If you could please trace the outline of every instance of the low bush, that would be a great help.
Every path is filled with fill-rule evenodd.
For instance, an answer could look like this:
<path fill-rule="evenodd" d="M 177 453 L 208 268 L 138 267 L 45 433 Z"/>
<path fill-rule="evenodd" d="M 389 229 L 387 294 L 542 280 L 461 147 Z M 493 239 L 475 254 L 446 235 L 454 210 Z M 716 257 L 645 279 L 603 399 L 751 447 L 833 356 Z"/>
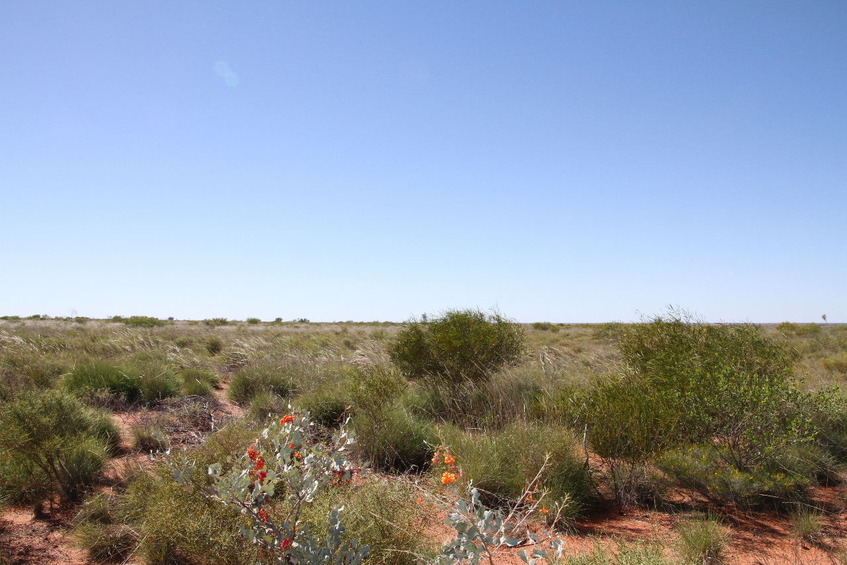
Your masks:
<path fill-rule="evenodd" d="M 152 472 L 139 475 L 128 487 L 119 504 L 120 524 L 128 526 L 138 533 L 139 543 L 137 551 L 149 565 L 164 565 L 172 563 L 202 563 L 208 565 L 246 565 L 256 563 L 256 547 L 246 543 L 240 529 L 247 524 L 243 518 L 221 504 L 211 500 L 205 494 L 212 481 L 204 469 L 215 463 L 232 464 L 233 457 L 243 452 L 245 446 L 253 440 L 255 432 L 240 423 L 224 428 L 212 435 L 200 446 L 172 455 L 154 468 Z M 175 470 L 183 470 L 195 467 L 199 472 L 189 474 L 188 484 L 181 484 L 174 479 Z"/>
<path fill-rule="evenodd" d="M 677 526 L 680 537 L 679 549 L 685 563 L 722 563 L 730 538 L 722 524 L 714 518 L 706 518 L 694 520 L 684 521 Z"/>
<path fill-rule="evenodd" d="M 350 396 L 345 386 L 339 386 L 338 382 L 319 387 L 315 390 L 299 397 L 295 403 L 300 409 L 309 413 L 315 422 L 326 428 L 334 428 L 339 426 L 343 421 L 346 413 L 351 405 Z"/>
<path fill-rule="evenodd" d="M 355 448 L 361 458 L 369 463 L 371 467 L 383 471 L 406 473 L 420 473 L 426 469 L 434 452 L 434 446 L 438 440 L 434 426 L 429 422 L 419 419 L 412 415 L 401 406 L 395 404 L 386 406 L 381 410 L 355 414 L 352 420 L 352 426 L 357 435 L 357 442 Z"/>
<path fill-rule="evenodd" d="M 146 316 L 129 316 L 131 317 L 119 319 L 119 321 L 128 326 L 137 327 L 157 327 L 166 325 L 164 321 L 154 317 Z"/>
<path fill-rule="evenodd" d="M 73 500 L 78 499 L 87 488 L 94 483 L 108 457 L 118 451 L 119 433 L 109 418 L 61 391 L 27 391 L 16 400 L 8 403 L 0 409 L 0 484 L 9 496 L 19 501 L 37 503 L 54 495 Z"/>
<path fill-rule="evenodd" d="M 308 510 L 306 521 L 316 530 L 324 526 L 328 510 L 342 503 L 345 507 L 344 517 L 345 535 L 369 547 L 370 552 L 363 562 L 367 565 L 419 565 L 421 556 L 434 556 L 435 550 L 426 533 L 428 507 L 414 501 L 421 495 L 415 488 L 406 483 L 370 475 L 364 477 L 358 484 L 332 488 L 323 493 Z"/>
<path fill-rule="evenodd" d="M 288 398 L 294 390 L 294 386 L 290 378 L 282 368 L 264 363 L 257 363 L 240 368 L 231 379 L 228 394 L 229 399 L 241 405 L 247 404 L 257 395 L 262 392 L 274 394 L 282 398 Z"/>
<path fill-rule="evenodd" d="M 665 454 L 657 460 L 657 466 L 682 486 L 696 491 L 710 500 L 720 503 L 736 503 L 747 508 L 783 508 L 788 504 L 804 499 L 812 480 L 808 473 L 805 462 L 792 457 L 783 459 L 783 463 L 796 463 L 798 468 L 787 466 L 763 465 L 743 471 L 732 463 L 725 450 L 719 446 L 709 445 L 697 445 L 676 449 Z"/>
<path fill-rule="evenodd" d="M 132 428 L 132 446 L 137 451 L 149 453 L 152 452 L 163 452 L 167 450 L 170 444 L 169 438 L 161 426 L 151 425 L 149 426 L 140 426 Z"/>
<path fill-rule="evenodd" d="M 549 506 L 563 505 L 561 518 L 566 520 L 575 517 L 591 500 L 593 491 L 587 465 L 583 454 L 579 453 L 578 442 L 570 431 L 563 428 L 517 423 L 495 432 L 480 433 L 460 430 L 454 427 L 444 427 L 441 439 L 457 458 L 466 478 L 483 494 L 483 498 L 489 505 L 502 506 L 513 503 L 523 494 L 526 487 L 541 472 L 541 483 L 546 491 Z"/>
<path fill-rule="evenodd" d="M 825 517 L 823 512 L 815 508 L 804 505 L 800 505 L 791 515 L 791 530 L 794 537 L 802 543 L 807 543 L 813 545 L 820 545 L 823 541 L 823 534 Z"/>
<path fill-rule="evenodd" d="M 186 395 L 193 395 L 207 397 L 213 396 L 214 390 L 219 384 L 219 377 L 214 371 L 203 368 L 187 368 L 180 371 L 178 375 L 182 382 L 182 392 Z"/>
<path fill-rule="evenodd" d="M 261 391 L 251 398 L 247 414 L 249 419 L 260 424 L 264 423 L 270 419 L 278 419 L 278 417 L 288 411 L 288 401 L 274 393 L 266 391 Z"/>
<path fill-rule="evenodd" d="M 79 364 L 69 373 L 63 376 L 61 386 L 79 396 L 88 396 L 99 391 L 105 391 L 118 396 L 127 402 L 156 402 L 178 394 L 181 387 L 181 381 L 167 364 L 148 359 L 134 361 L 127 365 L 119 366 L 108 362 L 93 360 Z"/>
<path fill-rule="evenodd" d="M 212 336 L 207 339 L 205 343 L 205 347 L 208 353 L 213 356 L 218 354 L 224 349 L 224 344 L 222 340 L 216 336 Z"/>

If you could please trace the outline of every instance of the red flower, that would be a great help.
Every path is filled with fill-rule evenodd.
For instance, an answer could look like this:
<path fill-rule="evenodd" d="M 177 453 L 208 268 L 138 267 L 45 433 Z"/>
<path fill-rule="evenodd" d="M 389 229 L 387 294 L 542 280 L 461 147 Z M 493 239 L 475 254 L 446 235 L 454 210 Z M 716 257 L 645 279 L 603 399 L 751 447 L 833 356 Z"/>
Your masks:
<path fill-rule="evenodd" d="M 291 538 L 287 538 L 282 541 L 280 545 L 281 545 L 281 548 L 285 549 L 289 548 L 292 544 L 293 543 L 293 539 Z"/>
<path fill-rule="evenodd" d="M 259 509 L 257 513 L 259 520 L 263 523 L 267 523 L 268 521 L 268 515 L 266 511 L 262 509 Z"/>
<path fill-rule="evenodd" d="M 294 422 L 295 418 L 294 415 L 289 414 L 285 416 L 280 420 L 280 424 L 283 425 Z"/>
<path fill-rule="evenodd" d="M 247 453 L 248 457 L 253 461 L 254 461 L 258 460 L 256 459 L 262 454 L 255 449 L 255 443 L 248 448 Z"/>
<path fill-rule="evenodd" d="M 261 470 L 264 468 L 265 464 L 265 459 L 261 457 L 257 457 L 259 458 L 255 460 L 255 467 L 257 470 Z"/>

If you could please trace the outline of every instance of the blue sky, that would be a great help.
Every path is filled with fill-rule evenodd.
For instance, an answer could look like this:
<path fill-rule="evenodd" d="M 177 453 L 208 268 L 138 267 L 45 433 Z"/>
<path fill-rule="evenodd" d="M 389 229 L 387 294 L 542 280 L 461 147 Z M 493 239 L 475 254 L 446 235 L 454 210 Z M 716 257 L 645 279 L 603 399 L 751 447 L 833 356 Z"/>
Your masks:
<path fill-rule="evenodd" d="M 215 317 L 398 321 L 451 308 L 495 309 L 520 321 L 588 322 L 627 321 L 677 305 L 711 321 L 847 321 L 847 2 L 828 2 L 475 2 L 173 2 L 7 1 L 0 4 L 0 314 L 104 317 L 137 314 L 194 319 Z"/>

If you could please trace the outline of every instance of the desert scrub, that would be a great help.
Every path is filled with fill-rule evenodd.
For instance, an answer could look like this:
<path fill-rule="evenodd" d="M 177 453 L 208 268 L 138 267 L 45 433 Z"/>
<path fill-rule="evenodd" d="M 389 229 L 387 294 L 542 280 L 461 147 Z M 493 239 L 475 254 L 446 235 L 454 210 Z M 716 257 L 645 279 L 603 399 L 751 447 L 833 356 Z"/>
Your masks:
<path fill-rule="evenodd" d="M 105 461 L 118 450 L 119 435 L 108 416 L 84 405 L 73 397 L 57 390 L 24 392 L 17 400 L 8 403 L 0 409 L 0 477 L 3 490 L 16 501 L 38 503 L 54 495 L 71 500 L 78 500 L 86 489 L 96 481 Z"/>
<path fill-rule="evenodd" d="M 576 439 L 568 429 L 517 423 L 498 431 L 482 433 L 462 430 L 450 426 L 441 429 L 441 439 L 458 457 L 465 476 L 481 492 L 483 502 L 490 506 L 506 506 L 515 502 L 525 491 L 526 486 L 541 472 L 539 487 L 546 492 L 547 510 L 559 513 L 561 520 L 565 522 L 577 516 L 592 499 L 592 488 L 587 466 Z"/>
<path fill-rule="evenodd" d="M 702 519 L 698 519 L 681 522 L 677 527 L 680 536 L 679 551 L 685 563 L 722 563 L 730 538 L 723 525 L 715 518 L 708 517 Z"/>
<path fill-rule="evenodd" d="M 208 397 L 213 395 L 214 389 L 219 386 L 219 377 L 216 372 L 206 368 L 191 367 L 180 370 L 178 375 L 182 382 L 182 390 L 183 394 L 190 395 L 204 396 Z"/>
<path fill-rule="evenodd" d="M 312 529 L 303 518 L 304 509 L 313 504 L 318 493 L 330 484 L 339 485 L 349 483 L 355 470 L 345 457 L 352 440 L 343 428 L 328 442 L 317 441 L 312 423 L 305 415 L 289 414 L 263 431 L 228 471 L 220 463 L 209 466 L 208 475 L 213 478 L 209 498 L 235 511 L 234 515 L 246 518 L 250 526 L 241 530 L 249 541 L 277 564 L 307 564 L 358 565 L 369 552 L 369 548 L 346 536 L 341 520 L 343 506 L 334 507 L 328 514 L 325 528 Z M 175 468 L 174 476 L 186 485 L 197 469 L 189 468 L 182 472 Z"/>
<path fill-rule="evenodd" d="M 799 505 L 791 515 L 791 528 L 792 534 L 799 542 L 804 544 L 819 545 L 823 544 L 825 516 L 823 512 L 816 508 L 805 505 Z"/>
<path fill-rule="evenodd" d="M 179 394 L 181 383 L 171 367 L 166 364 L 150 359 L 139 359 L 123 365 L 117 365 L 106 361 L 92 360 L 78 364 L 71 372 L 63 376 L 59 386 L 81 397 L 89 396 L 101 390 L 117 396 L 127 403 L 143 402 L 151 403 Z"/>
<path fill-rule="evenodd" d="M 833 406 L 831 393 L 802 393 L 792 375 L 796 353 L 765 336 L 760 327 L 751 325 L 706 325 L 677 315 L 623 328 L 619 343 L 626 366 L 624 375 L 600 377 L 580 401 L 582 421 L 594 450 L 612 464 L 642 465 L 668 451 L 678 450 L 674 465 L 664 466 L 678 479 L 720 495 L 745 500 L 781 494 L 793 498 L 811 478 L 778 470 L 792 465 L 787 456 L 793 449 L 812 443 L 818 431 L 816 420 Z M 721 480 L 708 483 L 697 479 L 707 467 Z M 705 467 L 698 472 L 694 460 Z M 688 457 L 677 457 L 688 448 Z M 762 488 L 759 496 L 753 491 Z"/>
<path fill-rule="evenodd" d="M 355 376 L 351 378 L 348 391 L 352 408 L 352 426 L 358 438 L 355 448 L 359 456 L 375 468 L 384 471 L 420 473 L 426 469 L 433 452 L 433 447 L 437 442 L 435 427 L 427 420 L 418 417 L 407 409 L 402 402 L 402 397 L 407 385 L 403 377 L 389 366 L 377 365 L 358 370 Z"/>
<path fill-rule="evenodd" d="M 430 507 L 415 500 L 421 496 L 418 490 L 407 482 L 382 478 L 372 474 L 362 475 L 355 485 L 337 485 L 326 489 L 304 513 L 304 520 L 313 528 L 322 527 L 329 510 L 340 504 L 345 505 L 344 522 L 347 536 L 371 548 L 364 562 L 369 565 L 418 565 L 422 559 L 433 557 L 436 551 L 426 532 Z"/>
<path fill-rule="evenodd" d="M 185 469 L 204 468 L 215 463 L 230 465 L 233 459 L 255 436 L 255 432 L 241 423 L 228 426 L 209 436 L 203 444 L 159 459 L 151 473 L 139 474 L 128 486 L 125 493 L 117 500 L 115 516 L 109 523 L 128 527 L 137 532 L 139 543 L 135 551 L 149 564 L 162 565 L 176 561 L 203 563 L 211 565 L 251 565 L 257 561 L 254 547 L 245 546 L 240 530 L 247 523 L 237 514 L 211 500 L 205 494 L 212 481 L 205 472 L 186 474 Z M 173 476 L 178 470 L 187 481 L 177 482 Z"/>
<path fill-rule="evenodd" d="M 228 393 L 229 399 L 241 405 L 247 404 L 257 395 L 262 392 L 271 393 L 283 398 L 288 398 L 294 390 L 294 385 L 289 376 L 285 371 L 284 367 L 262 362 L 248 365 L 241 368 L 235 373 L 230 382 Z"/>
<path fill-rule="evenodd" d="M 780 465 L 770 464 L 743 470 L 738 468 L 727 459 L 720 448 L 710 444 L 690 446 L 669 451 L 657 460 L 658 467 L 683 487 L 695 490 L 710 500 L 721 503 L 736 503 L 746 508 L 784 508 L 785 504 L 804 499 L 812 479 L 807 462 L 792 456 L 783 458 Z"/>
<path fill-rule="evenodd" d="M 487 315 L 477 310 L 450 310 L 440 317 L 425 321 L 412 321 L 397 336 L 388 349 L 390 357 L 405 375 L 412 379 L 435 377 L 449 383 L 477 382 L 487 380 L 492 372 L 519 359 L 524 352 L 524 333 L 522 328 L 496 313 Z"/>

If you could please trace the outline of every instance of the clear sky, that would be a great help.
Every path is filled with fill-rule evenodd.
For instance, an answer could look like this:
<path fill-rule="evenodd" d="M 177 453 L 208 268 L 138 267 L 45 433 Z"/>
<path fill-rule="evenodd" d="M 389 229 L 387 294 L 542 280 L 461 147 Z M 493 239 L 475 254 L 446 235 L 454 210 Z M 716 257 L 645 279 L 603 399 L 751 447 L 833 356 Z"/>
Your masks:
<path fill-rule="evenodd" d="M 495 309 L 519 321 L 585 322 L 628 321 L 678 305 L 710 321 L 847 321 L 847 1 L 574 2 L 457 1 L 69 1 L 5 0 L 0 12 L 0 315 L 103 316 L 140 314 L 188 319 L 402 320 L 451 308 Z"/>

